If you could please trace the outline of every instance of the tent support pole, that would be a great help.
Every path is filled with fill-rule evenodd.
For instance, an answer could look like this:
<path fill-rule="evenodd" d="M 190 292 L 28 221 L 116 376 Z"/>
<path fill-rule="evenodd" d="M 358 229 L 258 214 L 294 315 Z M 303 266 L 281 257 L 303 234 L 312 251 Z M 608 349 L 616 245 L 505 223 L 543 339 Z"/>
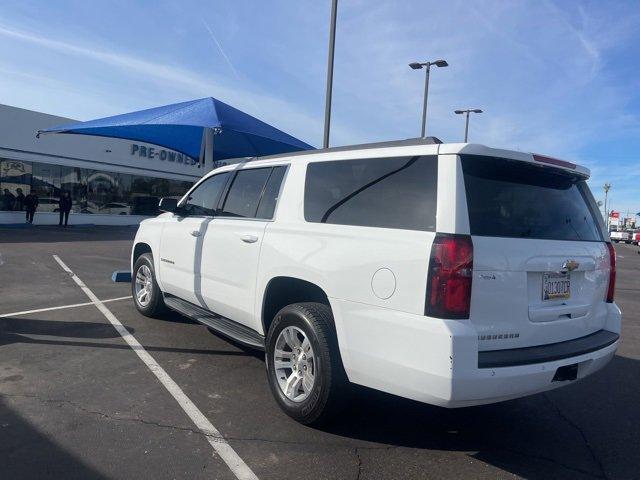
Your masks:
<path fill-rule="evenodd" d="M 205 172 L 202 173 L 207 173 L 215 168 L 213 155 L 214 151 L 214 129 L 210 128 L 205 128 L 205 145 L 204 152 Z"/>
<path fill-rule="evenodd" d="M 204 128 L 203 131 L 201 141 L 201 145 L 200 152 L 198 160 L 198 166 L 201 170 L 201 174 L 204 175 L 205 164 L 206 134 L 206 128 Z"/>

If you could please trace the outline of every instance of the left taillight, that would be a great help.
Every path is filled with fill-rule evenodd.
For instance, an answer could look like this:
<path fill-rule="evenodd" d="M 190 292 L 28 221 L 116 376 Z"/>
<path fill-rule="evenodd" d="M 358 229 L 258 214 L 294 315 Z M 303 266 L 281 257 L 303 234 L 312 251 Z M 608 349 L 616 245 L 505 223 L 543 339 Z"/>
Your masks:
<path fill-rule="evenodd" d="M 441 234 L 437 233 L 431 248 L 426 297 L 425 315 L 445 319 L 469 319 L 471 294 L 473 262 L 473 245 L 470 235 Z"/>
<path fill-rule="evenodd" d="M 609 281 L 606 299 L 606 303 L 613 303 L 614 301 L 615 284 L 616 278 L 616 253 L 614 248 L 611 243 L 606 243 L 609 252 L 610 268 Z"/>

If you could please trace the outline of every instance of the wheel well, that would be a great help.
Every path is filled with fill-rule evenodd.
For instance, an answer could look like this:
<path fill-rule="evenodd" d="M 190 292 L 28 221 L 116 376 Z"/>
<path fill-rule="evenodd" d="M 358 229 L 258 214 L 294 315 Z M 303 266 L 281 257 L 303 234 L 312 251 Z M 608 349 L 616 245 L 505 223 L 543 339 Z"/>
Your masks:
<path fill-rule="evenodd" d="M 330 306 L 326 293 L 318 286 L 312 283 L 297 278 L 287 277 L 276 277 L 271 280 L 267 286 L 263 300 L 262 317 L 262 321 L 264 329 L 264 334 L 266 335 L 273 319 L 279 310 L 285 306 L 290 304 L 302 302 L 316 302 L 325 304 Z"/>
<path fill-rule="evenodd" d="M 133 255 L 133 262 L 134 266 L 136 261 L 142 254 L 147 253 L 152 253 L 152 249 L 151 248 L 148 244 L 144 243 L 139 243 L 135 245 Z"/>

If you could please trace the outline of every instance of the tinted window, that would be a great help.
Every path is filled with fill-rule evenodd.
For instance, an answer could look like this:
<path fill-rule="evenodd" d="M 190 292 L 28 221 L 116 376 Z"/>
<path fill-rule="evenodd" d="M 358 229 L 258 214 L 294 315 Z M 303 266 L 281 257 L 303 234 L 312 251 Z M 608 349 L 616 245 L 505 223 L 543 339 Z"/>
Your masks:
<path fill-rule="evenodd" d="M 503 159 L 474 156 L 461 156 L 467 197 L 471 234 L 488 236 L 566 240 L 602 241 L 591 199 L 591 195 L 584 180 L 579 177 L 558 169 L 546 168 Z"/>
<path fill-rule="evenodd" d="M 281 166 L 274 168 L 267 182 L 257 211 L 256 218 L 267 219 L 273 218 L 283 178 L 287 167 Z"/>
<path fill-rule="evenodd" d="M 424 157 L 405 157 L 310 163 L 308 166 L 305 191 L 305 219 L 310 222 L 420 230 L 435 230 L 436 218 L 437 156 L 426 156 Z"/>
<path fill-rule="evenodd" d="M 232 183 L 226 198 L 221 215 L 227 216 L 251 218 L 255 217 L 258 205 L 265 183 L 271 172 L 272 168 L 262 168 L 258 169 L 253 169 L 239 170 Z"/>
<path fill-rule="evenodd" d="M 229 176 L 228 172 L 210 177 L 198 186 L 195 190 L 191 192 L 186 202 L 183 204 L 186 214 L 197 216 L 201 215 L 208 216 L 213 216 L 216 212 L 216 208 L 220 194 L 224 187 Z"/>

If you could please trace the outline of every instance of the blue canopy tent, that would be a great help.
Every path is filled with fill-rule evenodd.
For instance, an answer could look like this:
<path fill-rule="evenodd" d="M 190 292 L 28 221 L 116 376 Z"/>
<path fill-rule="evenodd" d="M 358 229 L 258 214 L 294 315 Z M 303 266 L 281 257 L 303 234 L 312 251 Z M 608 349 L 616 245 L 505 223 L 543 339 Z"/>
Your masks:
<path fill-rule="evenodd" d="M 153 108 L 105 118 L 59 126 L 38 131 L 38 135 L 52 133 L 78 134 L 120 138 L 154 144 L 179 152 L 200 160 L 207 170 L 213 168 L 214 162 L 234 158 L 262 156 L 274 154 L 313 149 L 313 147 L 280 130 L 212 97 Z"/>

